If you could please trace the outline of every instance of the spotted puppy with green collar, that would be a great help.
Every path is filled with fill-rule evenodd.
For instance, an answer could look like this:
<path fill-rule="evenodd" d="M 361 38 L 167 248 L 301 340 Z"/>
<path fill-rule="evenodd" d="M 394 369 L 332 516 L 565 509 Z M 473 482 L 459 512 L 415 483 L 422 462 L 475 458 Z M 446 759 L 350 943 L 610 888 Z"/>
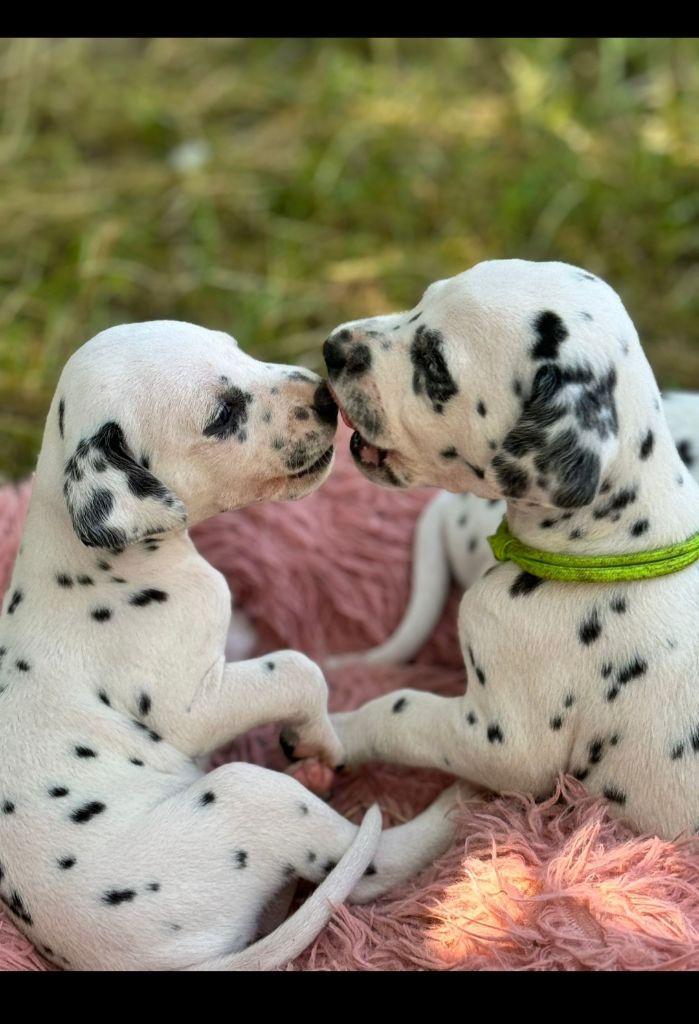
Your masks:
<path fill-rule="evenodd" d="M 459 636 L 469 678 L 465 695 L 448 699 L 404 689 L 332 718 L 351 764 L 375 757 L 406 764 L 445 768 L 480 788 L 548 794 L 560 772 L 573 773 L 637 829 L 671 837 L 699 828 L 699 643 L 695 627 L 699 606 L 699 488 L 677 447 L 688 447 L 682 395 L 662 400 L 634 327 L 617 294 L 597 276 L 569 265 L 512 260 L 485 262 L 458 276 L 432 284 L 412 311 L 343 324 L 333 332 L 324 347 L 331 385 L 344 417 L 354 429 L 350 449 L 359 468 L 372 482 L 391 487 L 435 486 L 446 490 L 427 509 L 416 538 L 422 575 L 398 639 L 368 657 L 388 661 L 409 651 L 424 608 L 429 633 L 449 582 L 449 553 L 460 546 L 461 582 L 468 587 L 459 611 Z M 541 572 L 535 560 L 513 562 L 521 548 L 495 545 L 503 561 L 496 562 L 484 538 L 495 531 L 505 509 L 509 534 L 555 567 Z M 634 563 L 636 579 L 614 570 L 592 583 L 582 570 L 601 556 L 611 565 Z M 678 572 L 677 552 L 695 552 Z"/>

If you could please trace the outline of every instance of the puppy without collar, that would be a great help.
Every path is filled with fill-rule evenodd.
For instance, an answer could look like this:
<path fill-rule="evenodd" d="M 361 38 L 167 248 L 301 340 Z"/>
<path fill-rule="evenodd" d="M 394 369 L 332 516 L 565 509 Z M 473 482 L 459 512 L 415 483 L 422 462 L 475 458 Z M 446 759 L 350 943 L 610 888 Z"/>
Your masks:
<path fill-rule="evenodd" d="M 115 327 L 80 348 L 65 367 L 50 409 L 23 538 L 0 623 L 0 898 L 16 923 L 48 958 L 71 969 L 270 969 L 300 952 L 328 919 L 334 901 L 370 899 L 431 860 L 448 841 L 447 797 L 414 821 L 382 834 L 376 808 L 358 830 L 289 776 L 246 764 L 228 764 L 205 776 L 194 760 L 263 722 L 283 723 L 301 754 L 314 754 L 335 767 L 345 754 L 327 716 L 327 687 L 319 668 L 299 652 L 281 651 L 262 658 L 227 665 L 223 654 L 231 601 L 225 579 L 197 554 L 185 528 L 209 516 L 254 502 L 299 499 L 325 480 L 332 464 L 336 409 L 319 377 L 305 370 L 261 363 L 242 353 L 231 336 L 183 323 L 163 321 Z M 263 909 L 290 880 L 298 877 L 323 883 L 295 916 L 251 948 Z"/>
<path fill-rule="evenodd" d="M 366 477 L 386 486 L 435 486 L 496 502 L 505 499 L 511 533 L 531 547 L 569 555 L 611 555 L 641 552 L 681 543 L 699 531 L 699 489 L 673 443 L 656 384 L 633 325 L 616 293 L 596 276 L 566 264 L 513 261 L 485 262 L 454 278 L 432 284 L 413 311 L 344 324 L 331 334 L 324 349 L 333 390 L 347 420 L 355 429 L 350 449 Z M 331 716 L 351 763 L 365 759 L 373 748 L 390 761 L 448 768 L 472 782 L 493 790 L 526 789 L 539 796 L 549 792 L 559 771 L 574 773 L 638 829 L 672 837 L 699 827 L 699 646 L 693 626 L 699 602 L 699 564 L 659 578 L 611 584 L 543 580 L 506 561 L 473 582 L 461 602 L 458 634 L 470 677 L 466 695 L 452 699 L 400 690 L 351 713 Z"/>

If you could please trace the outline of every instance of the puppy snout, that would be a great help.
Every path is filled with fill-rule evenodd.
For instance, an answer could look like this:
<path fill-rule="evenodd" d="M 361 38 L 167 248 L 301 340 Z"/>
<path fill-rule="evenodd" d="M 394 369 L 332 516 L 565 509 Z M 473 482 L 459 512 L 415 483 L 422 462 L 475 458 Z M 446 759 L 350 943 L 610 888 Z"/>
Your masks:
<path fill-rule="evenodd" d="M 362 342 L 357 342 L 353 340 L 352 332 L 346 328 L 326 339 L 323 348 L 323 353 L 330 379 L 337 378 L 343 371 L 349 376 L 358 376 L 369 370 L 372 360 L 371 352 L 368 346 Z"/>
<path fill-rule="evenodd" d="M 335 425 L 337 421 L 338 409 L 325 381 L 322 381 L 319 385 L 315 392 L 313 401 L 312 408 L 318 420 L 322 423 L 329 425 Z"/>

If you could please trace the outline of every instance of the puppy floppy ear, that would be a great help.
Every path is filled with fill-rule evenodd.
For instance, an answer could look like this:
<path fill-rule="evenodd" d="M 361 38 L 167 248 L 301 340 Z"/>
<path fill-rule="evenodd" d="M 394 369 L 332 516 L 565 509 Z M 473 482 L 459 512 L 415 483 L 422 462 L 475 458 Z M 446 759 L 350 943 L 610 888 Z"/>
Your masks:
<path fill-rule="evenodd" d="M 104 548 L 116 553 L 123 551 L 126 546 L 150 535 L 183 528 L 187 518 L 186 510 L 180 499 L 135 458 L 118 423 L 111 421 L 102 425 L 91 438 L 81 440 L 66 463 L 64 473 L 64 494 L 75 531 L 85 546 Z"/>
<path fill-rule="evenodd" d="M 590 504 L 599 492 L 605 470 L 618 451 L 618 420 L 614 395 L 617 379 L 614 367 L 596 373 L 588 363 L 566 367 L 548 362 L 539 368 L 533 380 L 530 394 L 523 402 L 518 420 L 506 436 L 492 460 L 492 467 L 498 484 L 507 498 L 522 498 L 564 509 L 580 508 Z"/>

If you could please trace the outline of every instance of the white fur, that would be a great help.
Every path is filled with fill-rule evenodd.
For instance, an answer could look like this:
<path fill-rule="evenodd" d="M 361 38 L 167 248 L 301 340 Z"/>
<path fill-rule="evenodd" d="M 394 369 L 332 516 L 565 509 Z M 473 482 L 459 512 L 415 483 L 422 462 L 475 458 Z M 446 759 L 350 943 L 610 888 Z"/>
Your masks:
<path fill-rule="evenodd" d="M 0 896 L 17 924 L 50 959 L 70 969 L 271 969 L 301 951 L 328 919 L 336 901 L 371 899 L 428 862 L 452 835 L 443 800 L 407 826 L 381 833 L 377 810 L 357 829 L 289 776 L 243 763 L 227 764 L 204 777 L 200 759 L 240 734 L 265 722 L 280 722 L 298 752 L 337 766 L 345 754 L 327 715 L 327 686 L 319 668 L 299 652 L 287 651 L 229 664 L 223 656 L 232 606 L 226 581 L 196 551 L 185 528 L 215 513 L 257 501 L 296 499 L 316 488 L 329 473 L 335 416 L 318 414 L 315 373 L 258 362 L 242 353 L 230 336 L 187 324 L 167 321 L 123 326 L 104 332 L 78 350 L 64 369 L 49 413 L 23 539 L 0 622 Z M 323 883 L 300 912 L 263 941 L 244 950 L 257 937 L 265 909 L 292 877 Z"/>
<path fill-rule="evenodd" d="M 699 531 L 699 487 L 679 457 L 668 420 L 679 443 L 693 408 L 695 438 L 699 425 L 696 398 L 672 395 L 663 405 L 633 325 L 615 292 L 600 280 L 573 266 L 512 261 L 485 262 L 454 278 L 433 284 L 411 312 L 340 325 L 324 348 L 334 393 L 363 438 L 352 450 L 366 477 L 386 486 L 439 486 L 456 495 L 436 497 L 420 523 L 410 609 L 396 636 L 367 656 L 375 661 L 407 657 L 430 632 L 440 612 L 450 567 L 466 589 L 459 612 L 459 637 L 469 677 L 465 696 L 447 699 L 414 691 L 397 691 L 349 713 L 331 716 L 352 764 L 374 756 L 402 763 L 445 768 L 481 787 L 548 794 L 559 772 L 575 773 L 637 829 L 671 837 L 699 828 L 699 645 L 695 626 L 699 603 L 699 564 L 660 578 L 613 584 L 567 583 L 529 579 L 511 562 L 496 565 L 483 538 L 495 529 L 506 505 L 511 532 L 526 544 L 556 552 L 588 555 L 639 552 L 680 542 Z M 433 589 L 423 602 L 419 590 Z"/>
<path fill-rule="evenodd" d="M 465 591 L 496 562 L 487 539 L 495 533 L 506 510 L 505 501 L 483 499 L 469 492 L 459 493 L 441 491 L 427 503 L 418 519 L 413 543 L 412 574 L 409 604 L 403 618 L 392 635 L 376 647 L 366 651 L 330 657 L 324 663 L 332 669 L 355 662 L 388 665 L 408 662 L 416 655 L 431 636 L 443 613 L 452 579 Z M 662 394 L 662 406 L 675 444 L 688 460 L 687 467 L 694 479 L 699 481 L 699 392 L 668 391 Z"/>

